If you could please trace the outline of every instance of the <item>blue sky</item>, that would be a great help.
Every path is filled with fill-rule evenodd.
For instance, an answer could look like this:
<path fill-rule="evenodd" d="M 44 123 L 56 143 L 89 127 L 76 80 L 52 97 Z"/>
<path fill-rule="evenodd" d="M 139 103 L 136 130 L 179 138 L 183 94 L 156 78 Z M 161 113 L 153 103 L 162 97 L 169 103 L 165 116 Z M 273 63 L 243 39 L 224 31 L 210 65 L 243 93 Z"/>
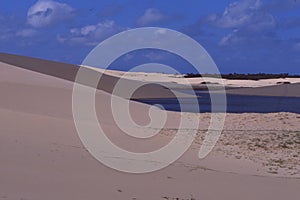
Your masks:
<path fill-rule="evenodd" d="M 108 1 L 86 0 L 38 0 L 28 0 L 24 1 L 16 0 L 2 0 L 0 8 L 0 52 L 11 53 L 71 63 L 80 64 L 88 53 L 96 44 L 117 33 L 132 28 L 154 26 L 170 28 L 183 32 L 199 42 L 209 53 L 215 61 L 221 72 L 256 73 L 255 72 L 300 74 L 300 0 L 241 0 L 237 1 L 227 0 L 220 1 L 202 0 L 191 0 L 187 1 L 179 0 L 166 1 L 154 0 L 112 0 Z M 131 66 L 148 62 L 157 62 L 173 66 L 183 73 L 192 72 L 185 62 L 180 60 L 173 55 L 164 52 L 148 51 L 135 52 L 126 57 L 119 59 L 112 67 L 125 70 Z"/>

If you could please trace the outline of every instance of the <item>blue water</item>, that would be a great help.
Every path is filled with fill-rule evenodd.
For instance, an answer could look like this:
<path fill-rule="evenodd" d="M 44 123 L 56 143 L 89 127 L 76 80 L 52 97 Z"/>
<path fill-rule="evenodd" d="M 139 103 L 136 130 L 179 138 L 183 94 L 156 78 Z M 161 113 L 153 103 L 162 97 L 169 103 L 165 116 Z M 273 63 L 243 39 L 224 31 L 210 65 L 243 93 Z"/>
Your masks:
<path fill-rule="evenodd" d="M 280 97 L 258 96 L 234 95 L 227 94 L 226 112 L 231 113 L 261 113 L 284 112 L 289 112 L 296 113 L 300 114 L 300 98 L 292 97 Z M 211 104 L 211 99 L 209 94 L 205 93 L 197 92 L 197 94 L 202 97 L 195 100 L 187 98 L 177 99 L 143 99 L 137 101 L 153 105 L 158 104 L 158 106 L 163 106 L 167 110 L 175 111 L 194 112 L 199 112 L 203 113 L 212 111 Z M 216 102 L 214 112 L 224 112 L 224 106 L 219 102 Z M 180 107 L 179 100 L 182 106 Z"/>

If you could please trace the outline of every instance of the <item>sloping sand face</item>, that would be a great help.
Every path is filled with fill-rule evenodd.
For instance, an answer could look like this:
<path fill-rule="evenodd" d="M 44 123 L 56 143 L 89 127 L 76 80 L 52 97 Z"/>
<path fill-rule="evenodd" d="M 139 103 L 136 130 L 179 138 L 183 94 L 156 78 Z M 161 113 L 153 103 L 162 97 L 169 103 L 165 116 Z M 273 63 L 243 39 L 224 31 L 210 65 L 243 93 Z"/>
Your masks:
<path fill-rule="evenodd" d="M 73 81 L 40 73 L 5 63 L 0 63 L 0 90 L 1 94 L 0 111 L 0 199 L 28 199 L 32 200 L 49 199 L 114 199 L 191 199 L 299 199 L 299 142 L 299 115 L 287 113 L 263 114 L 228 114 L 224 133 L 214 151 L 204 160 L 200 161 L 197 156 L 210 120 L 210 114 L 186 114 L 191 118 L 197 117 L 201 119 L 198 136 L 190 149 L 177 161 L 165 169 L 151 173 L 136 175 L 118 172 L 107 167 L 95 160 L 82 144 L 76 131 L 72 115 L 72 97 Z M 146 140 L 134 139 L 126 135 L 117 126 L 106 103 L 110 101 L 110 94 L 102 91 L 97 91 L 96 98 L 96 108 L 99 121 L 103 126 L 107 135 L 116 145 L 133 152 L 143 152 L 152 151 L 161 147 L 171 140 L 176 133 L 177 124 L 179 117 L 179 113 L 167 112 L 169 121 L 157 136 Z M 149 113 L 150 106 L 131 101 L 130 110 L 137 124 L 145 125 L 149 120 Z M 47 62 L 41 66 L 33 62 L 24 61 L 29 66 L 47 68 Z M 62 71 L 66 70 L 62 64 Z M 23 60 L 19 57 L 21 65 Z"/>
<path fill-rule="evenodd" d="M 0 53 L 0 61 L 6 64 L 9 64 L 24 69 L 44 74 L 66 80 L 74 82 L 79 69 L 79 66 L 57 62 L 43 60 L 39 59 L 13 55 Z M 174 98 L 175 96 L 173 92 L 162 86 L 154 83 L 145 85 L 143 90 L 139 90 L 133 94 L 130 98 L 134 99 L 147 98 Z M 85 71 L 90 71 L 90 73 L 101 73 L 101 78 L 98 83 L 97 88 L 104 91 L 112 94 L 116 84 L 120 79 L 120 77 L 108 75 L 101 72 L 97 72 L 93 70 L 86 69 Z M 124 88 L 137 87 L 141 86 L 142 82 L 138 80 L 127 80 L 124 78 L 122 78 L 122 84 Z M 177 96 L 188 97 L 183 93 L 177 93 Z M 116 95 L 122 96 L 122 93 L 117 93 Z M 128 98 L 126 95 L 124 98 Z"/>

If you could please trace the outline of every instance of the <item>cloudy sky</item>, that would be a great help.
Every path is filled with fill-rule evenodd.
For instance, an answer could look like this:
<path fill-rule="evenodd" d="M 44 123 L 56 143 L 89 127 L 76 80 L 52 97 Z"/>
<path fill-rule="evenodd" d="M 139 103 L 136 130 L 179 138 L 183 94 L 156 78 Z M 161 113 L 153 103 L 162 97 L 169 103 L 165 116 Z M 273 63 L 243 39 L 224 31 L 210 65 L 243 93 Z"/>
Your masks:
<path fill-rule="evenodd" d="M 263 72 L 270 73 L 276 73 L 287 72 L 291 74 L 300 74 L 300 0 L 240 0 L 236 1 L 228 0 L 217 1 L 207 0 L 191 0 L 187 1 L 181 0 L 164 1 L 156 0 L 93 0 L 28 0 L 24 1 L 16 0 L 2 0 L 0 6 L 0 52 L 11 53 L 71 63 L 80 64 L 88 53 L 101 41 L 119 32 L 132 28 L 154 26 L 169 28 L 183 32 L 197 41 L 206 49 L 215 61 L 221 72 L 226 73 L 232 72 L 249 73 Z M 168 53 L 159 51 L 146 50 L 132 53 L 121 58 L 114 64 L 114 68 L 125 70 L 131 66 L 148 62 L 156 62 L 173 66 L 183 73 L 190 72 L 186 62 Z"/>

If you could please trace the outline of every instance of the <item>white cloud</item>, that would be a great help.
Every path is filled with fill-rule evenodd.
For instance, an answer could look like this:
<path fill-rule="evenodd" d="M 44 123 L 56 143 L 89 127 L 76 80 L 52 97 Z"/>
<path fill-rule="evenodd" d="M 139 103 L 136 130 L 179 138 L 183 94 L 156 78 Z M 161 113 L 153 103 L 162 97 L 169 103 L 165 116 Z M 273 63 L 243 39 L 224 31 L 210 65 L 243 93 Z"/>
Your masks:
<path fill-rule="evenodd" d="M 262 36 L 265 31 L 273 30 L 276 26 L 276 21 L 272 15 L 264 10 L 261 0 L 243 0 L 236 2 L 232 3 L 227 7 L 222 15 L 214 15 L 208 19 L 211 23 L 218 27 L 223 28 L 230 28 L 234 30 L 230 33 L 225 36 L 220 40 L 219 45 L 227 45 L 242 42 L 246 39 L 250 37 L 255 37 L 258 33 Z"/>
<path fill-rule="evenodd" d="M 45 27 L 57 23 L 68 20 L 72 18 L 74 14 L 74 9 L 70 6 L 67 4 L 51 0 L 38 0 L 34 5 L 30 7 L 27 13 L 27 23 L 36 28 Z"/>
<path fill-rule="evenodd" d="M 243 36 L 242 38 L 240 31 L 238 29 L 234 29 L 233 31 L 225 36 L 220 40 L 219 45 L 222 46 L 228 45 L 235 44 L 242 41 L 244 38 Z"/>
<path fill-rule="evenodd" d="M 259 8 L 260 4 L 260 0 L 242 0 L 242 1 L 231 3 L 225 10 L 222 16 L 218 19 L 217 23 L 220 27 L 229 28 L 234 28 L 250 23 L 254 14 Z"/>
<path fill-rule="evenodd" d="M 148 8 L 140 18 L 138 18 L 137 23 L 137 25 L 142 26 L 144 26 L 159 22 L 166 20 L 167 16 L 163 14 L 160 10 L 153 8 Z"/>
<path fill-rule="evenodd" d="M 155 34 L 159 35 L 163 35 L 167 33 L 167 29 L 163 28 L 158 29 L 156 32 L 155 30 Z"/>
<path fill-rule="evenodd" d="M 226 8 L 224 12 L 220 17 L 216 17 L 211 20 L 214 20 L 216 25 L 223 28 L 246 28 L 253 31 L 274 28 L 276 24 L 274 17 L 270 14 L 265 12 L 262 8 L 263 3 L 259 0 L 244 0 L 232 3 Z"/>
<path fill-rule="evenodd" d="M 92 25 L 87 25 L 82 27 L 76 28 L 72 28 L 67 36 L 60 36 L 60 34 L 57 38 L 60 43 L 76 44 L 92 46 L 96 45 L 103 40 L 123 30 L 125 30 L 125 28 L 117 25 L 114 21 L 108 20 L 106 21 L 100 22 L 96 24 Z"/>
<path fill-rule="evenodd" d="M 165 54 L 163 53 L 153 52 L 149 52 L 144 55 L 144 56 L 152 62 L 155 62 L 160 61 L 164 59 L 165 59 Z"/>
<path fill-rule="evenodd" d="M 36 35 L 37 33 L 37 31 L 33 29 L 23 29 L 18 31 L 17 30 L 16 36 L 27 38 L 25 37 L 32 37 Z"/>
<path fill-rule="evenodd" d="M 270 1 L 266 1 L 263 7 L 264 7 L 264 9 L 271 11 L 287 11 L 291 9 L 298 9 L 300 6 L 300 1 L 298 0 L 274 0 Z"/>
<path fill-rule="evenodd" d="M 300 51 L 300 42 L 298 43 L 297 43 L 294 45 L 294 49 Z"/>
<path fill-rule="evenodd" d="M 99 25 L 99 27 L 103 26 L 103 25 L 104 24 L 99 24 L 95 25 L 88 25 L 84 27 L 80 28 L 74 28 L 69 31 L 73 34 L 77 34 L 82 35 L 84 36 L 89 34 L 95 31 L 98 27 Z M 109 23 L 105 25 L 104 25 L 105 26 L 109 28 L 110 26 L 111 28 L 111 24 Z"/>

